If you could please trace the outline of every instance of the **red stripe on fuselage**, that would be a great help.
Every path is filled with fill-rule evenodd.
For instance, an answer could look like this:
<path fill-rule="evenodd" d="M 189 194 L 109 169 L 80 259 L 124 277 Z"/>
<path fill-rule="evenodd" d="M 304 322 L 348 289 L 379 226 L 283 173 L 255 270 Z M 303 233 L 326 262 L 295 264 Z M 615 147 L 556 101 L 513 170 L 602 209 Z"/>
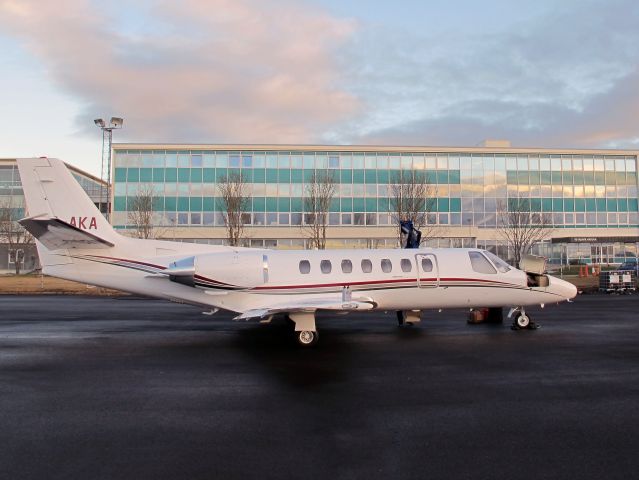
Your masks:
<path fill-rule="evenodd" d="M 329 287 L 341 287 L 352 286 L 373 285 L 389 283 L 404 283 L 406 282 L 417 283 L 417 278 L 405 278 L 403 279 L 369 280 L 370 281 L 348 282 L 342 282 L 318 284 L 286 285 L 279 285 L 255 287 L 254 290 L 267 290 L 271 289 L 275 290 L 282 289 L 324 288 Z M 488 283 L 510 286 L 520 287 L 517 285 L 498 281 L 482 279 L 468 278 L 456 278 L 440 278 L 439 282 L 452 282 L 456 281 Z M 438 278 L 420 278 L 419 282 L 436 282 Z"/>
<path fill-rule="evenodd" d="M 125 259 L 115 257 L 101 256 L 96 255 L 92 257 L 118 261 L 136 264 L 142 265 L 163 270 L 165 270 L 167 267 L 159 265 L 149 263 L 135 260 Z"/>
<path fill-rule="evenodd" d="M 364 281 L 323 283 L 294 285 L 268 285 L 256 287 L 251 290 L 269 290 L 302 289 L 317 288 L 343 287 L 377 285 L 379 284 L 417 282 L 417 278 L 403 278 L 401 279 L 369 280 Z M 495 280 L 472 278 L 451 277 L 449 278 L 440 278 L 439 282 L 476 282 L 488 284 L 494 284 L 519 288 L 523 286 Z M 142 265 L 166 271 L 167 267 L 146 262 L 135 260 L 124 259 L 115 257 L 101 256 L 95 256 L 95 258 L 100 258 Z M 218 284 L 242 289 L 247 287 L 234 285 L 216 280 L 197 274 L 193 278 L 205 281 Z M 420 278 L 419 282 L 437 282 L 437 277 L 431 278 Z"/>

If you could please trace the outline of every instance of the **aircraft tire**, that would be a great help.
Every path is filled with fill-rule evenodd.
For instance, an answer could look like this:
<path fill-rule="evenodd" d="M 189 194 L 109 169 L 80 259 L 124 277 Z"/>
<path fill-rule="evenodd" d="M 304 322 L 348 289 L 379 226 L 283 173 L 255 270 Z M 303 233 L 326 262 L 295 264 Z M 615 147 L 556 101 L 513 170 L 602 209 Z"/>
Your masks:
<path fill-rule="evenodd" d="M 525 314 L 523 313 L 519 313 L 515 320 L 516 324 L 516 326 L 520 329 L 525 329 L 529 327 L 531 322 L 529 317 Z"/>
<path fill-rule="evenodd" d="M 314 345 L 318 342 L 319 336 L 318 331 L 311 331 L 305 330 L 307 331 L 301 331 L 297 332 L 297 339 L 299 344 L 304 347 L 309 347 Z"/>

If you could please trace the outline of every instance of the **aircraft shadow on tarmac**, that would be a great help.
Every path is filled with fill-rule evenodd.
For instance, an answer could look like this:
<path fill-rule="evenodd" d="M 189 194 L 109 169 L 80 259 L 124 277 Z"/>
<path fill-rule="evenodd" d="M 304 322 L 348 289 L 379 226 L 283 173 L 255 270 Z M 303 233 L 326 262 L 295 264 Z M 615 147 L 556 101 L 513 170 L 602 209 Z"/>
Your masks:
<path fill-rule="evenodd" d="M 307 388 L 344 380 L 354 356 L 356 346 L 346 340 L 341 331 L 331 328 L 321 328 L 321 342 L 312 348 L 305 348 L 298 345 L 291 326 L 285 319 L 276 319 L 269 325 L 252 325 L 236 330 L 233 345 L 277 380 L 289 386 L 300 388 Z"/>
<path fill-rule="evenodd" d="M 279 381 L 293 387 L 306 388 L 345 380 L 351 370 L 349 366 L 366 356 L 367 342 L 364 336 L 380 335 L 390 339 L 395 338 L 403 341 L 420 339 L 424 336 L 424 330 L 419 326 L 399 328 L 390 322 L 359 325 L 355 316 L 345 321 L 341 318 L 318 318 L 320 342 L 312 348 L 302 347 L 297 344 L 291 322 L 281 318 L 274 319 L 270 325 L 252 325 L 236 330 L 233 345 L 254 360 Z"/>

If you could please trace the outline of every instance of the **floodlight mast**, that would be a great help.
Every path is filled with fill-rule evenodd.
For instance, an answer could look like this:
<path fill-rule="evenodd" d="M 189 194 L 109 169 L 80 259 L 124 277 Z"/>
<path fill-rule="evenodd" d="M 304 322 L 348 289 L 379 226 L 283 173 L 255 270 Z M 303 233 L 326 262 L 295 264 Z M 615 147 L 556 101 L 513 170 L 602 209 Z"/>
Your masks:
<path fill-rule="evenodd" d="M 101 118 L 94 120 L 94 124 L 102 130 L 102 152 L 101 179 L 106 182 L 106 197 L 104 195 L 104 184 L 101 188 L 100 210 L 104 211 L 107 221 L 111 222 L 111 203 L 110 199 L 111 195 L 111 169 L 112 139 L 112 134 L 114 129 L 119 129 L 123 127 L 123 118 L 119 117 L 111 117 L 109 125 Z M 103 201 L 106 199 L 106 208 L 103 208 Z"/>

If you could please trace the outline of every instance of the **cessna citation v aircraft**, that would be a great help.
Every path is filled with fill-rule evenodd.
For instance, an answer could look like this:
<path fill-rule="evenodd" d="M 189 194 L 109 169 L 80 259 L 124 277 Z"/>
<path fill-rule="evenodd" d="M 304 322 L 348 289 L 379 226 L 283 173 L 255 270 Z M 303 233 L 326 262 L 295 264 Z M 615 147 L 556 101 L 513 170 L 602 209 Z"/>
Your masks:
<path fill-rule="evenodd" d="M 545 259 L 541 268 L 537 257 L 528 258 L 520 265 L 524 271 L 513 268 L 491 253 L 476 249 L 419 249 L 288 251 L 218 246 L 128 238 L 117 233 L 93 204 L 61 160 L 46 158 L 18 159 L 18 164 L 29 217 L 19 221 L 35 237 L 44 274 L 118 290 L 201 306 L 213 314 L 220 309 L 236 312 L 236 320 L 257 319 L 266 324 L 277 314 L 287 315 L 294 323 L 298 341 L 303 345 L 313 345 L 318 339 L 315 317 L 317 311 L 345 313 L 369 310 L 397 310 L 400 323 L 416 324 L 423 309 L 488 307 L 493 308 L 509 307 L 517 326 L 524 328 L 531 324 L 524 307 L 570 300 L 578 293 L 572 284 L 545 274 Z"/>

